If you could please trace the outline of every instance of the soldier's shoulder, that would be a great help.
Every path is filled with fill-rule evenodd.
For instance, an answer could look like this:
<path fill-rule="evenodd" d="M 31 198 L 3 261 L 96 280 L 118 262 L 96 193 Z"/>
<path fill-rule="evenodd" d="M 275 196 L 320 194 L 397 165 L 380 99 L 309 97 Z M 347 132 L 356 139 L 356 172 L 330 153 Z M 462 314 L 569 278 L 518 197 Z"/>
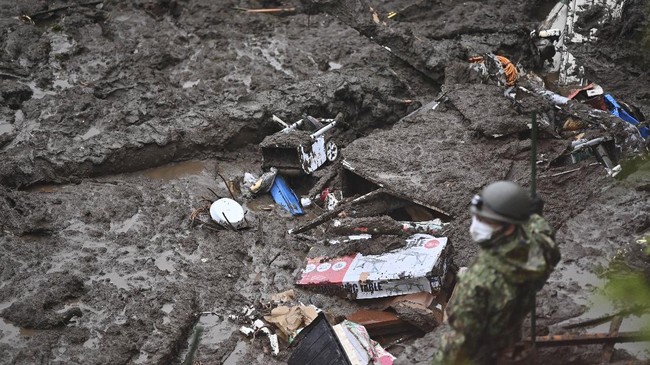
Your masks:
<path fill-rule="evenodd" d="M 499 261 L 494 259 L 494 257 L 486 254 L 482 254 L 477 258 L 476 262 L 465 271 L 460 278 L 461 282 L 470 283 L 473 285 L 485 285 L 485 283 L 491 284 L 497 281 L 500 276 L 498 269 Z"/>
<path fill-rule="evenodd" d="M 541 216 L 537 214 L 533 214 L 528 222 L 527 221 L 526 227 L 531 233 L 536 234 L 544 234 L 550 236 L 554 236 L 555 232 L 549 223 Z"/>

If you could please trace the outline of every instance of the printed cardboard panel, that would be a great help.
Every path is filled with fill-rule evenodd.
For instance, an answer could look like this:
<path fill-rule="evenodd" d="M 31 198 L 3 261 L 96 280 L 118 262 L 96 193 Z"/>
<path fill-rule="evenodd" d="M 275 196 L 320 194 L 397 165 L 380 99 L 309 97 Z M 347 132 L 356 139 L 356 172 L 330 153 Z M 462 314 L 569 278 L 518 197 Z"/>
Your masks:
<path fill-rule="evenodd" d="M 407 239 L 405 247 L 379 255 L 363 255 L 358 253 L 353 255 L 325 260 L 324 258 L 314 258 L 309 260 L 297 285 L 305 285 L 340 286 L 358 299 L 391 296 L 420 292 L 431 292 L 431 284 L 429 275 L 439 262 L 447 244 L 447 238 L 421 234 L 414 234 Z"/>
<path fill-rule="evenodd" d="M 342 283 L 349 268 L 355 260 L 358 254 L 336 258 L 329 261 L 321 262 L 322 258 L 317 258 L 309 259 L 307 265 L 303 271 L 303 275 L 298 284 L 305 285 L 311 284 L 334 283 Z"/>

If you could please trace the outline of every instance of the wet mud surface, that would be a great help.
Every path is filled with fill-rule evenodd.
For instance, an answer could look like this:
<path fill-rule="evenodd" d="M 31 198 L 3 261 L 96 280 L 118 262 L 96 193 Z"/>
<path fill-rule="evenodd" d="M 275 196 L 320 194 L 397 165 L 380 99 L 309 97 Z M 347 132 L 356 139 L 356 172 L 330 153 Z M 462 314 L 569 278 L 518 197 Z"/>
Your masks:
<path fill-rule="evenodd" d="M 247 211 L 248 229 L 235 232 L 191 224 L 189 214 L 219 197 L 231 196 L 219 174 L 230 182 L 249 172 L 261 175 L 260 141 L 280 129 L 271 116 L 294 122 L 306 114 L 327 119 L 344 113 L 335 135 L 342 157 L 365 175 L 390 183 L 398 192 L 440 209 L 451 223 L 445 230 L 454 246 L 454 261 L 460 266 L 470 265 L 478 247 L 470 242 L 468 202 L 484 185 L 497 179 L 511 179 L 527 187 L 530 181 L 528 114 L 509 103 L 498 86 L 478 83 L 458 67 L 467 57 L 487 51 L 503 53 L 525 64 L 529 50 L 521 45 L 530 28 L 543 19 L 554 2 L 426 2 L 411 7 L 400 1 L 376 1 L 379 11 L 406 9 L 389 29 L 375 29 L 358 19 L 362 33 L 373 30 L 376 41 L 404 46 L 387 50 L 330 14 L 307 10 L 302 3 L 282 2 L 300 11 L 286 15 L 248 14 L 231 9 L 244 4 L 230 1 L 112 1 L 42 13 L 70 2 L 0 1 L 0 318 L 0 364 L 181 364 L 196 325 L 205 328 L 195 359 L 205 364 L 285 364 L 289 351 L 283 343 L 278 357 L 272 357 L 266 338 L 249 339 L 239 333 L 241 309 L 268 300 L 272 294 L 294 288 L 298 299 L 340 316 L 356 311 L 364 304 L 296 288 L 294 282 L 314 241 L 287 234 L 288 230 L 322 213 L 317 207 L 307 208 L 307 215 L 294 218 L 265 195 L 249 200 L 236 195 Z M 551 162 L 569 146 L 567 141 L 544 132 L 540 137 L 538 193 L 546 200 L 545 215 L 557 230 L 563 259 L 537 299 L 540 330 L 558 331 L 557 326 L 576 317 L 600 314 L 588 309 L 601 279 L 595 274 L 616 255 L 626 256 L 650 277 L 650 263 L 642 261 L 634 242 L 650 230 L 648 175 L 642 168 L 620 180 L 611 179 L 594 159 L 572 166 L 551 166 Z M 636 0 L 627 9 L 630 21 L 605 26 L 597 46 L 575 44 L 572 49 L 590 78 L 650 115 L 648 56 L 635 53 L 635 39 L 611 42 L 639 35 L 633 24 L 646 24 L 646 19 L 633 18 L 648 2 Z M 428 364 L 444 325 L 416 340 L 410 340 L 389 349 L 404 364 Z M 588 365 L 600 360 L 601 346 L 585 346 L 542 353 L 542 360 Z M 328 250 L 337 254 L 366 250 L 372 254 L 394 244 L 394 239 L 378 240 L 365 248 L 360 242 Z M 324 171 L 314 177 L 288 179 L 299 194 L 306 194 Z M 444 91 L 446 98 L 437 108 L 403 118 Z M 247 2 L 245 7 L 265 7 L 267 2 Z M 417 56 L 412 68 L 403 55 Z M 638 348 L 625 348 L 632 354 L 644 357 Z M 333 1 L 317 0 L 326 11 Z M 321 238 L 323 227 L 309 233 Z M 619 350 L 615 360 L 630 356 Z"/>

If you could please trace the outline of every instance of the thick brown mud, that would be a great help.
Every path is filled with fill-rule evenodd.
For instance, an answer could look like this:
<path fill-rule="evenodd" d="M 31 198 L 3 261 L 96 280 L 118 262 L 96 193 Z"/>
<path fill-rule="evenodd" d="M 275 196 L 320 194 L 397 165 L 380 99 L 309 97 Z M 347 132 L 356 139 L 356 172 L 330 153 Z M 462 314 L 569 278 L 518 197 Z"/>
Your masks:
<path fill-rule="evenodd" d="M 478 248 L 468 239 L 468 201 L 486 184 L 499 178 L 530 185 L 528 113 L 512 106 L 498 86 L 480 83 L 462 68 L 467 58 L 490 50 L 526 64 L 530 51 L 524 44 L 529 30 L 541 21 L 555 2 L 427 2 L 375 1 L 378 11 L 404 10 L 388 29 L 373 34 L 376 41 L 402 45 L 388 51 L 366 37 L 363 20 L 357 30 L 301 2 L 171 1 L 108 1 L 45 12 L 72 3 L 0 0 L 0 318 L 0 364 L 166 364 L 183 362 L 194 328 L 201 325 L 203 333 L 195 359 L 204 364 L 284 364 L 290 352 L 282 342 L 279 356 L 273 357 L 265 337 L 252 340 L 239 333 L 242 312 L 280 292 L 293 288 L 300 302 L 313 304 L 338 317 L 352 313 L 365 304 L 297 288 L 294 283 L 310 248 L 321 238 L 324 227 L 311 232 L 317 239 L 286 233 L 323 212 L 316 207 L 307 208 L 307 215 L 293 218 L 266 194 L 251 200 L 235 195 L 245 208 L 248 228 L 237 232 L 191 223 L 190 214 L 217 198 L 231 196 L 223 180 L 240 181 L 246 172 L 262 174 L 259 142 L 279 129 L 271 115 L 294 122 L 306 114 L 327 119 L 344 114 L 335 134 L 343 158 L 357 166 L 363 174 L 392 184 L 398 192 L 435 207 L 451 222 L 445 230 L 454 246 L 456 264 L 469 266 Z M 650 232 L 648 171 L 641 169 L 615 181 L 592 159 L 571 167 L 550 165 L 569 145 L 551 133 L 541 133 L 538 191 L 546 202 L 545 215 L 557 230 L 563 259 L 537 300 L 540 331 L 557 331 L 562 322 L 615 310 L 608 305 L 599 310 L 589 309 L 601 280 L 596 274 L 616 255 L 623 255 L 647 273 L 649 265 L 633 242 Z M 605 25 L 606 35 L 594 46 L 574 45 L 572 49 L 591 79 L 650 115 L 647 56 L 635 54 L 636 24 L 648 21 L 634 16 L 649 3 L 637 0 L 624 9 L 628 22 Z M 428 364 L 444 329 L 444 325 L 420 338 L 388 348 L 402 364 Z M 601 346 L 588 346 L 543 352 L 540 363 L 589 364 L 600 361 Z M 235 6 L 260 7 L 271 3 L 297 7 L 297 12 L 280 16 L 242 13 Z M 326 170 L 289 181 L 299 194 L 306 195 Z M 446 99 L 436 109 L 404 117 L 442 93 Z M 335 247 L 332 252 L 345 255 L 352 248 L 373 253 L 386 248 L 380 240 L 372 247 Z M 636 347 L 619 347 L 638 357 L 649 357 Z M 630 354 L 617 350 L 615 359 L 629 358 Z M 421 57 L 409 66 L 404 55 Z"/>

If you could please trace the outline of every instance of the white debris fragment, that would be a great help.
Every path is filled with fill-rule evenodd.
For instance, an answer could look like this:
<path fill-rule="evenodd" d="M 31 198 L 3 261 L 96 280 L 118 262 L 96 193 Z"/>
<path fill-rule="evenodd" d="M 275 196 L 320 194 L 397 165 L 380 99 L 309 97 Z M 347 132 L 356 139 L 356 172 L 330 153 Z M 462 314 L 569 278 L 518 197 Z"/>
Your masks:
<path fill-rule="evenodd" d="M 243 334 L 247 336 L 249 336 L 255 333 L 255 330 L 252 328 L 244 326 L 240 327 L 239 331 Z"/>
<path fill-rule="evenodd" d="M 262 320 L 258 319 L 253 322 L 253 327 L 255 330 L 259 330 L 261 328 L 265 327 L 265 323 Z"/>
<path fill-rule="evenodd" d="M 279 353 L 279 347 L 278 338 L 276 334 L 272 333 L 266 324 L 261 319 L 256 319 L 253 323 L 253 327 L 242 326 L 239 330 L 240 332 L 248 337 L 255 334 L 259 331 L 265 333 L 269 339 L 270 345 L 272 349 L 272 354 L 276 357 Z"/>
<path fill-rule="evenodd" d="M 279 350 L 278 337 L 276 334 L 268 334 L 269 339 L 272 350 L 272 354 L 275 356 L 277 356 L 279 354 Z"/>

